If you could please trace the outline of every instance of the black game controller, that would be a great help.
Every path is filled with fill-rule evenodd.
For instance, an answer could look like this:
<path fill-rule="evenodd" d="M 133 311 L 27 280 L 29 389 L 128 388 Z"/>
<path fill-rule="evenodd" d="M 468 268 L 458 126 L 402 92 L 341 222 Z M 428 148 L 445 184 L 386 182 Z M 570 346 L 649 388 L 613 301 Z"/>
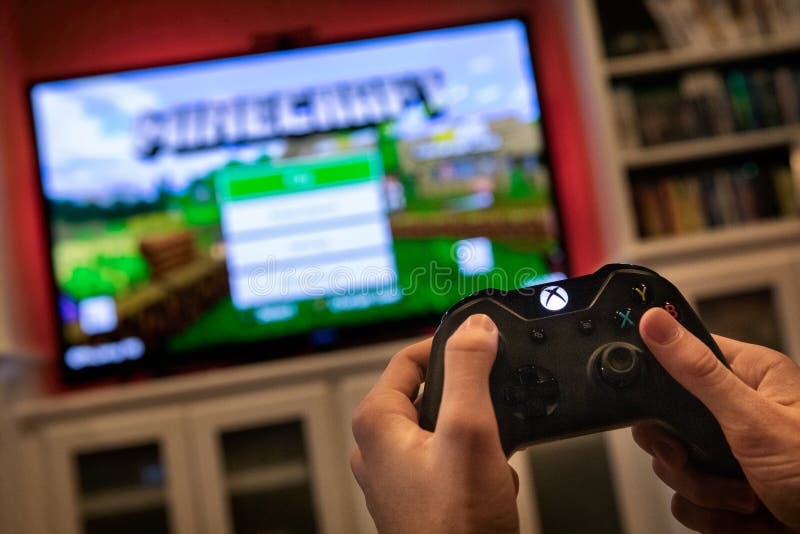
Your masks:
<path fill-rule="evenodd" d="M 590 275 L 512 291 L 482 290 L 462 300 L 446 312 L 434 337 L 420 412 L 420 425 L 431 431 L 436 423 L 443 390 L 445 342 L 467 317 L 476 313 L 487 314 L 499 329 L 498 354 L 490 376 L 490 391 L 499 429 L 501 443 L 506 456 L 526 445 L 626 426 L 645 420 L 655 420 L 686 444 L 691 463 L 704 471 L 731 477 L 743 476 L 717 421 L 703 404 L 670 376 L 650 353 L 638 333 L 638 321 L 646 310 L 656 305 L 664 308 L 713 351 L 717 358 L 728 366 L 720 350 L 697 316 L 675 286 L 650 269 L 633 265 L 609 264 Z"/>

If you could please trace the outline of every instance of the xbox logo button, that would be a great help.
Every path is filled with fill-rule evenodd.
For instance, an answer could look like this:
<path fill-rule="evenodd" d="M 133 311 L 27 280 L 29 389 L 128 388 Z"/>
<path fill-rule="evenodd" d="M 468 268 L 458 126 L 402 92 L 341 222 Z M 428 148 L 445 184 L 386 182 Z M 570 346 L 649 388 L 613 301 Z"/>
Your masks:
<path fill-rule="evenodd" d="M 543 307 L 550 311 L 557 311 L 562 309 L 567 305 L 569 297 L 565 289 L 558 286 L 548 286 L 543 289 L 540 295 L 540 302 Z"/>

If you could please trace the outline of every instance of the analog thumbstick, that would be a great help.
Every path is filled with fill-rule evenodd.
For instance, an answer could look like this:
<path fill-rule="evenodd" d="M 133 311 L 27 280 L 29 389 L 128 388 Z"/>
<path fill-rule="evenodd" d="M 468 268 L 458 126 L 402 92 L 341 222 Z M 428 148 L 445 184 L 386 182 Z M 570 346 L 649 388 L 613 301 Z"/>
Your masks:
<path fill-rule="evenodd" d="M 599 353 L 598 364 L 600 373 L 604 381 L 610 385 L 620 389 L 630 385 L 635 381 L 639 374 L 640 362 L 640 350 L 632 345 L 621 343 L 609 343 L 600 349 Z"/>

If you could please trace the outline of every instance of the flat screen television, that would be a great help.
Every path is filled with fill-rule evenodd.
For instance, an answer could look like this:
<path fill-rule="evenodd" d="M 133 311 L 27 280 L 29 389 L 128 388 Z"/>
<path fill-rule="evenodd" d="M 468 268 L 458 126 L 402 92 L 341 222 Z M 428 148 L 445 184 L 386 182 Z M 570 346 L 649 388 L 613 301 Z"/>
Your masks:
<path fill-rule="evenodd" d="M 526 25 L 517 18 L 281 51 L 32 83 L 30 94 L 45 209 L 64 376 L 67 381 L 174 369 L 200 362 L 271 358 L 419 333 L 436 325 L 440 314 L 460 298 L 485 286 L 507 289 L 564 277 L 567 269 Z"/>

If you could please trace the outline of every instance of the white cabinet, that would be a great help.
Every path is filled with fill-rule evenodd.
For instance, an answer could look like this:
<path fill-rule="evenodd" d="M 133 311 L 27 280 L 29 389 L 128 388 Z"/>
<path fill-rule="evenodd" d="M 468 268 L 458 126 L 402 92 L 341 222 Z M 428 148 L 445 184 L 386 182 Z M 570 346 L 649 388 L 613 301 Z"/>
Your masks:
<path fill-rule="evenodd" d="M 209 533 L 304 532 L 338 533 L 351 531 L 347 511 L 342 505 L 340 484 L 346 464 L 338 446 L 339 440 L 331 438 L 338 432 L 337 415 L 331 403 L 327 386 L 322 383 L 310 383 L 277 391 L 258 393 L 232 398 L 226 402 L 211 401 L 191 408 L 189 417 L 196 454 L 197 487 L 201 495 L 202 517 Z"/>
<path fill-rule="evenodd" d="M 348 467 L 351 411 L 393 354 L 415 340 L 398 341 L 298 358 L 248 365 L 21 401 L 9 411 L 9 423 L 18 435 L 16 491 L 7 493 L 20 503 L 15 532 L 26 534 L 168 533 L 181 534 L 319 533 L 324 534 L 370 532 L 371 519 L 357 514 L 353 504 L 362 498 Z M 349 378 L 362 377 L 361 386 L 352 390 L 351 403 L 341 403 Z"/>
<path fill-rule="evenodd" d="M 113 409 L 112 414 L 86 417 L 69 417 L 39 425 L 25 432 L 26 464 L 38 467 L 28 475 L 39 480 L 29 484 L 28 531 L 74 534 L 133 533 L 215 534 L 268 532 L 329 534 L 353 531 L 346 480 L 349 476 L 346 457 L 341 448 L 340 420 L 329 385 L 318 380 L 300 384 L 166 404 L 164 408 Z M 153 398 L 140 398 L 140 405 L 153 404 Z"/>
<path fill-rule="evenodd" d="M 191 493 L 190 468 L 180 413 L 174 409 L 146 410 L 132 414 L 88 418 L 50 426 L 43 431 L 41 446 L 47 479 L 46 490 L 49 498 L 43 502 L 54 505 L 47 516 L 49 531 L 69 534 L 114 532 L 118 534 L 141 532 L 188 534 L 197 532 L 193 504 L 188 497 Z"/>

